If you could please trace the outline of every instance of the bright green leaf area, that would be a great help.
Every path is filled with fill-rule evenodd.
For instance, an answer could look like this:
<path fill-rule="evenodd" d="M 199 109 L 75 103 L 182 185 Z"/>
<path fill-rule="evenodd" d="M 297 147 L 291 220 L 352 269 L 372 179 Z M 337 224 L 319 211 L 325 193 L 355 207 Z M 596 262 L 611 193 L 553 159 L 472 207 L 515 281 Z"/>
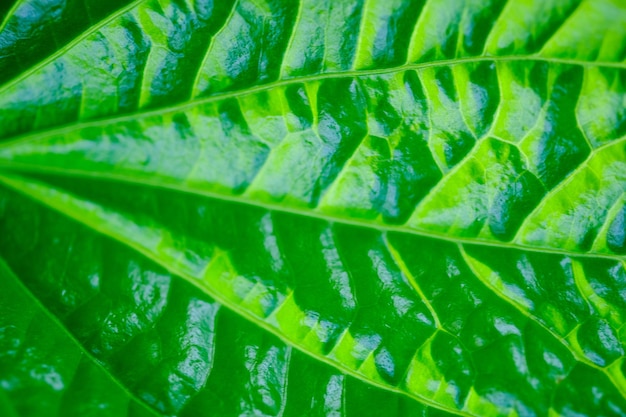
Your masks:
<path fill-rule="evenodd" d="M 626 416 L 626 4 L 621 0 L 109 0 L 0 0 L 0 416 L 207 416 Z"/>

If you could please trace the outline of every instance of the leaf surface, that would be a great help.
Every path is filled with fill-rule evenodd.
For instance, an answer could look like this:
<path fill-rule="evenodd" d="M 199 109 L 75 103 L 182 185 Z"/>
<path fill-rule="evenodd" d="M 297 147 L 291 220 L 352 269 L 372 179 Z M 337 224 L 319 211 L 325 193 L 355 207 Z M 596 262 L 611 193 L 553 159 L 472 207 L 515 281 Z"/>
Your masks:
<path fill-rule="evenodd" d="M 625 301 L 626 79 L 626 8 L 618 1 L 489 2 L 380 1 L 300 2 L 117 1 L 104 6 L 83 2 L 17 0 L 8 7 L 0 31 L 0 253 L 4 259 L 0 367 L 0 408 L 10 415 L 37 415 L 30 404 L 34 394 L 59 415 L 83 415 L 106 409 L 112 415 L 440 415 L 621 415 L 626 414 Z M 41 325 L 51 328 L 44 340 L 37 336 Z M 84 10 L 89 19 L 71 24 Z"/>

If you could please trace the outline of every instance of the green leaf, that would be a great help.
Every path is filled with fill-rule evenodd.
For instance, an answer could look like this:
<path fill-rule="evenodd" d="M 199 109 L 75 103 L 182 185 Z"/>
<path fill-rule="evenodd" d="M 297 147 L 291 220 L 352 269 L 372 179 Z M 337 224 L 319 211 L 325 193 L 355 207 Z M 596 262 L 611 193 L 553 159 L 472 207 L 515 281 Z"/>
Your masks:
<path fill-rule="evenodd" d="M 9 416 L 53 415 L 244 416 L 626 415 L 626 5 L 616 0 L 502 2 L 498 1 L 258 1 L 158 0 L 119 1 L 14 0 L 0 4 L 0 9 L 0 170 L 0 412 Z"/>

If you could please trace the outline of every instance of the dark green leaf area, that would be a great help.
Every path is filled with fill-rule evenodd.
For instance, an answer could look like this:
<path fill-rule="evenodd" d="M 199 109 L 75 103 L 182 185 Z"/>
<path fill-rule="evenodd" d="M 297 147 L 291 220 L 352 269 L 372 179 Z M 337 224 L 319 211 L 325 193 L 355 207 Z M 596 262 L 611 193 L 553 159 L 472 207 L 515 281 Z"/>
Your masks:
<path fill-rule="evenodd" d="M 442 411 L 425 407 L 421 404 L 405 396 L 370 386 L 361 381 L 338 372 L 331 367 L 325 366 L 299 351 L 288 347 L 266 332 L 259 332 L 258 327 L 244 321 L 226 310 L 222 310 L 217 330 L 221 335 L 216 338 L 215 366 L 206 385 L 181 413 L 183 417 L 203 415 L 262 415 L 273 416 L 282 413 L 286 416 L 324 416 L 340 413 L 350 417 L 369 416 L 374 417 L 391 413 L 416 416 L 452 415 Z M 290 381 L 299 381 L 295 385 Z"/>
<path fill-rule="evenodd" d="M 623 303 L 624 272 L 617 262 L 456 244 L 399 232 L 390 232 L 338 223 L 162 189 L 103 181 L 94 182 L 47 176 L 47 185 L 101 208 L 101 231 L 124 241 L 107 213 L 115 213 L 150 235 L 157 232 L 159 244 L 137 241 L 133 246 L 210 293 L 222 287 L 221 296 L 230 309 L 262 323 L 264 328 L 300 350 L 356 377 L 376 381 L 382 387 L 429 399 L 439 406 L 479 413 L 496 412 L 541 415 L 558 406 L 555 397 L 564 386 L 589 396 L 592 386 L 568 382 L 574 369 L 584 368 L 598 381 L 596 385 L 618 408 L 626 406 L 610 379 L 622 377 L 617 354 L 622 347 L 617 330 L 624 317 L 609 314 L 593 301 L 601 294 L 606 302 Z M 25 218 L 36 218 L 52 226 L 64 217 L 20 198 L 20 211 L 30 206 L 33 211 Z M 51 243 L 39 243 L 38 249 L 31 248 L 17 265 L 54 249 Z M 217 256 L 227 252 L 230 267 L 210 275 Z M 266 404 L 276 404 L 281 395 L 269 390 Z M 153 302 L 140 311 L 157 314 L 159 303 Z M 151 294 L 164 293 L 153 277 Z M 77 225 L 63 219 L 64 235 Z M 280 369 L 284 353 L 275 352 L 277 364 L 272 369 Z M 67 210 L 73 216 L 84 216 L 78 206 Z M 606 403 L 598 403 L 598 412 L 606 410 Z M 589 339 L 609 341 L 599 345 Z M 150 342 L 141 345 L 150 352 Z M 207 378 L 215 372 L 216 360 Z M 566 304 L 566 298 L 579 301 Z M 42 260 L 27 265 L 42 265 Z"/>
<path fill-rule="evenodd" d="M 2 261 L 0 265 L 0 275 L 2 279 L 2 289 L 0 297 L 0 385 L 3 389 L 0 401 L 0 409 L 6 417 L 55 415 L 64 416 L 112 416 L 147 417 L 156 415 L 127 393 L 126 389 L 111 378 L 109 373 L 90 357 L 81 345 L 49 311 L 24 286 Z"/>
<path fill-rule="evenodd" d="M 624 415 L 624 408 L 612 400 L 613 395 L 597 395 L 598 392 L 605 392 L 610 393 L 615 387 L 607 387 L 605 381 L 596 374 L 589 368 L 577 366 L 572 371 L 568 380 L 561 383 L 556 392 L 554 398 L 555 409 L 559 410 L 565 416 L 586 415 L 619 416 Z M 578 393 L 575 387 L 584 385 L 588 388 Z"/>
<path fill-rule="evenodd" d="M 595 363 L 601 366 L 606 366 L 615 362 L 624 356 L 624 349 L 623 342 L 619 340 L 618 334 L 610 325 L 606 320 L 592 319 L 582 324 L 578 331 L 580 344 L 587 357 Z"/>
<path fill-rule="evenodd" d="M 607 235 L 607 246 L 613 251 L 620 254 L 626 254 L 626 206 L 623 205 L 611 222 Z"/>
<path fill-rule="evenodd" d="M 169 415 L 196 416 L 277 415 L 282 409 L 287 416 L 301 416 L 304 405 L 311 415 L 324 415 L 335 412 L 350 416 L 376 416 L 389 410 L 416 415 L 430 415 L 430 409 L 406 396 L 371 386 L 363 381 L 346 375 L 282 342 L 275 336 L 222 307 L 202 291 L 124 246 L 52 211 L 3 190 L 2 201 L 9 195 L 14 203 L 3 204 L 3 228 L 8 218 L 15 219 L 18 211 L 26 211 L 48 227 L 29 242 L 15 240 L 18 233 L 7 233 L 0 242 L 3 253 L 11 255 L 13 265 L 30 292 L 6 269 L 6 290 L 1 295 L 3 324 L 1 333 L 3 384 L 20 415 L 39 415 L 45 410 L 56 409 L 64 416 L 97 415 L 103 409 L 110 411 L 110 415 Z M 36 390 L 40 402 L 19 403 L 27 390 Z M 303 384 L 286 383 L 288 379 L 302 379 Z M 42 344 L 29 348 L 28 342 L 35 339 Z M 65 250 L 68 256 L 59 260 L 59 250 Z M 27 223 L 17 222 L 22 230 L 28 230 Z M 30 293 L 41 299 L 39 304 Z M 51 318 L 54 313 L 61 321 Z"/>

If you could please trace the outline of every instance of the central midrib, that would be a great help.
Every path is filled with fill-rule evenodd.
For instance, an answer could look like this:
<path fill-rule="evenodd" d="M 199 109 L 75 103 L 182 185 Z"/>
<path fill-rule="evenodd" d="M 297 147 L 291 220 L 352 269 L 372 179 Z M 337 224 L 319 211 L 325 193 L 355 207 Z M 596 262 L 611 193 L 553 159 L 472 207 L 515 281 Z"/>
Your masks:
<path fill-rule="evenodd" d="M 425 68 L 451 66 L 482 62 L 544 62 L 561 65 L 573 65 L 589 67 L 602 67 L 622 69 L 626 69 L 626 64 L 619 62 L 593 62 L 574 59 L 555 58 L 536 55 L 513 55 L 511 56 L 485 56 L 450 59 L 400 65 L 388 68 L 341 71 L 282 79 L 244 89 L 221 92 L 205 97 L 193 98 L 173 105 L 127 113 L 110 117 L 97 118 L 93 120 L 73 122 L 46 130 L 31 132 L 4 139 L 0 144 L 0 148 L 10 146 L 12 143 L 65 133 L 84 128 L 120 123 L 140 118 L 169 113 L 183 110 L 209 103 L 252 94 L 294 84 L 312 82 L 327 79 L 353 78 L 389 74 L 411 70 L 419 70 Z"/>
<path fill-rule="evenodd" d="M 464 245 L 493 247 L 542 253 L 547 253 L 578 258 L 600 258 L 623 262 L 626 261 L 626 257 L 614 254 L 608 254 L 588 252 L 578 252 L 556 247 L 526 245 L 518 242 L 508 242 L 446 235 L 445 233 L 425 229 L 411 228 L 405 225 L 396 225 L 367 220 L 356 217 L 343 217 L 322 212 L 315 208 L 309 209 L 302 207 L 281 205 L 280 203 L 267 202 L 241 195 L 235 195 L 191 188 L 183 182 L 159 182 L 146 177 L 142 178 L 103 172 L 84 171 L 38 165 L 24 164 L 0 160 L 0 177 L 3 170 L 9 172 L 18 172 L 56 175 L 93 180 L 107 180 L 111 181 L 170 190 L 207 197 L 212 199 L 230 202 L 265 209 L 269 211 L 296 215 L 303 217 L 317 219 L 333 224 L 340 224 L 354 226 L 386 233 L 402 233 Z"/>

